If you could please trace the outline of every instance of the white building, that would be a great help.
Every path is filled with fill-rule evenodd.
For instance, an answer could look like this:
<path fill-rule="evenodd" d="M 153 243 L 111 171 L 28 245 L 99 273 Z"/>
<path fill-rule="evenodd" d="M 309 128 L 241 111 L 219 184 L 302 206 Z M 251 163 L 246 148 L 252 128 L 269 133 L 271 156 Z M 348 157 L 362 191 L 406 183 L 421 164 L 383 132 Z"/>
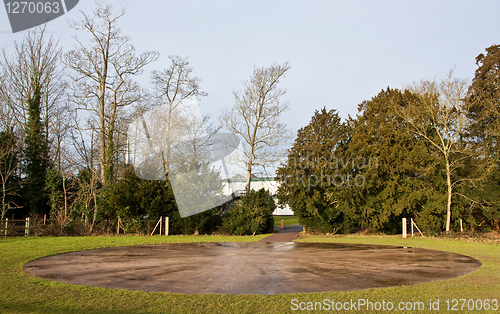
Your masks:
<path fill-rule="evenodd" d="M 277 199 L 276 194 L 278 187 L 278 182 L 273 178 L 259 178 L 255 177 L 251 179 L 251 189 L 257 191 L 263 188 L 268 191 L 272 194 L 277 206 L 276 210 L 273 213 L 273 215 L 282 216 L 291 216 L 294 214 L 287 204 L 281 209 L 277 203 Z M 231 178 L 229 183 L 228 181 L 224 181 L 223 186 L 223 195 L 229 195 L 234 192 L 239 191 L 244 191 L 246 187 L 246 179 L 241 176 Z"/>

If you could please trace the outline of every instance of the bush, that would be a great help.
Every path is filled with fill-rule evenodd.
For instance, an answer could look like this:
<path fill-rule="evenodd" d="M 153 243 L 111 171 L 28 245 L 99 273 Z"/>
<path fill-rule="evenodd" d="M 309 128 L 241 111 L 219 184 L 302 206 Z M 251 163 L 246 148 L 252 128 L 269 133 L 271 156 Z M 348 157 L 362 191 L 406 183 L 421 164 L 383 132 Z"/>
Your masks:
<path fill-rule="evenodd" d="M 248 195 L 243 197 L 237 202 L 233 206 L 229 213 L 223 217 L 223 222 L 220 228 L 221 231 L 229 234 L 240 235 L 251 235 L 269 233 L 274 230 L 274 224 L 273 213 L 276 207 L 273 197 L 269 193 L 267 190 L 262 189 L 258 191 L 251 191 Z"/>
<path fill-rule="evenodd" d="M 210 234 L 217 230 L 217 228 L 221 223 L 221 217 L 219 214 L 219 208 L 215 208 L 210 210 L 206 211 L 190 216 L 182 218 L 179 218 L 178 222 L 180 233 L 187 234 Z M 176 214 L 180 217 L 178 213 Z"/>

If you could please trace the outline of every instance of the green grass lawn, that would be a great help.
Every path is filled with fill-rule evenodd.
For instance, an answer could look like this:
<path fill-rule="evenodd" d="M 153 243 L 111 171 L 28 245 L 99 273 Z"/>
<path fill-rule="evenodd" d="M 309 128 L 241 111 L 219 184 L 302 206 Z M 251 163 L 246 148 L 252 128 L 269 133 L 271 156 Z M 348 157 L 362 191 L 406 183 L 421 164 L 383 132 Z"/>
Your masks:
<path fill-rule="evenodd" d="M 299 224 L 298 219 L 298 217 L 292 216 L 274 216 L 274 225 L 276 226 L 281 225 L 281 220 L 284 220 L 285 222 L 285 226 L 291 225 L 295 225 Z"/>
<path fill-rule="evenodd" d="M 23 272 L 23 265 L 30 260 L 40 257 L 65 252 L 105 247 L 174 242 L 209 242 L 254 241 L 260 240 L 263 236 L 232 237 L 210 236 L 172 236 L 166 237 L 125 236 L 121 237 L 72 237 L 0 239 L 0 313 L 69 313 L 73 314 L 90 313 L 298 313 L 291 309 L 293 299 L 307 307 L 307 302 L 322 302 L 326 299 L 336 302 L 348 302 L 363 299 L 372 302 L 391 302 L 396 305 L 400 302 L 424 302 L 425 311 L 405 311 L 409 313 L 460 313 L 477 311 L 460 310 L 461 303 L 458 304 L 458 311 L 446 311 L 446 299 L 500 299 L 500 249 L 498 244 L 429 238 L 402 239 L 395 236 L 312 236 L 299 241 L 382 244 L 419 247 L 449 251 L 469 255 L 478 259 L 484 264 L 480 269 L 470 274 L 452 279 L 408 286 L 335 293 L 290 294 L 265 296 L 259 295 L 193 295 L 117 290 L 71 285 L 37 278 Z M 428 304 L 430 299 L 434 302 L 440 300 L 440 311 L 429 311 Z M 376 311 L 330 311 L 350 313 L 376 313 Z M 500 312 L 500 304 L 497 311 L 482 311 L 482 313 Z"/>

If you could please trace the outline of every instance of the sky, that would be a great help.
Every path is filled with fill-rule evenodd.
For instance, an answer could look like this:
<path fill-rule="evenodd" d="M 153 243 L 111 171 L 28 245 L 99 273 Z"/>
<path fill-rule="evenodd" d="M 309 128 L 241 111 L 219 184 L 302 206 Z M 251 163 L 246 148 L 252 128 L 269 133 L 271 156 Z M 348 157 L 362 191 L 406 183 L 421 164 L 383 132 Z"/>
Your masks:
<path fill-rule="evenodd" d="M 150 87 L 149 73 L 153 70 L 162 70 L 169 66 L 169 55 L 187 56 L 196 76 L 202 79 L 201 88 L 209 94 L 199 102 L 201 114 L 211 114 L 215 121 L 222 108 L 234 105 L 233 91 L 241 90 L 244 81 L 249 79 L 255 67 L 263 67 L 288 61 L 291 67 L 279 86 L 288 90 L 283 99 L 289 102 L 290 110 L 284 113 L 282 121 L 294 132 L 308 124 L 315 111 L 324 107 L 337 110 L 342 118 L 356 115 L 358 104 L 375 96 L 383 89 L 404 87 L 422 79 L 443 79 L 453 68 L 455 77 L 472 79 L 476 68 L 475 57 L 493 44 L 500 44 L 500 1 L 435 1 L 395 1 L 356 0 L 352 1 L 311 0 L 259 0 L 245 1 L 223 0 L 148 0 L 134 1 L 107 0 L 117 11 L 125 7 L 126 15 L 118 21 L 124 35 L 128 35 L 139 53 L 149 50 L 159 51 L 162 58 L 148 66 L 137 80 L 143 87 Z M 68 20 L 81 20 L 83 12 L 90 15 L 96 6 L 93 0 L 81 0 L 77 6 L 63 16 L 48 23 L 46 31 L 58 38 L 63 51 L 71 50 L 76 42 L 72 37 L 86 38 L 84 34 L 69 27 Z M 5 9 L 0 9 L 0 46 L 10 53 L 15 41 L 21 42 L 27 31 L 12 34 Z"/>

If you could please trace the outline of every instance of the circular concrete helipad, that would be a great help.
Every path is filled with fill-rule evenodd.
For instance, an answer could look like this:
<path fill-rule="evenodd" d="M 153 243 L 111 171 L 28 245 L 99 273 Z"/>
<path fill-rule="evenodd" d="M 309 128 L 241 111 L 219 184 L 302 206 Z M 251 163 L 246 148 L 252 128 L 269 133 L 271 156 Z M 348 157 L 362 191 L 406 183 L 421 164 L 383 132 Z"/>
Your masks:
<path fill-rule="evenodd" d="M 425 249 L 375 245 L 347 244 L 278 242 L 272 243 L 261 242 L 257 243 L 203 243 L 169 244 L 109 248 L 61 254 L 31 261 L 24 266 L 27 272 L 38 277 L 74 284 L 109 288 L 196 294 L 220 293 L 225 294 L 264 294 L 342 291 L 413 284 L 456 277 L 477 270 L 481 265 L 479 261 L 470 257 L 453 253 Z"/>

